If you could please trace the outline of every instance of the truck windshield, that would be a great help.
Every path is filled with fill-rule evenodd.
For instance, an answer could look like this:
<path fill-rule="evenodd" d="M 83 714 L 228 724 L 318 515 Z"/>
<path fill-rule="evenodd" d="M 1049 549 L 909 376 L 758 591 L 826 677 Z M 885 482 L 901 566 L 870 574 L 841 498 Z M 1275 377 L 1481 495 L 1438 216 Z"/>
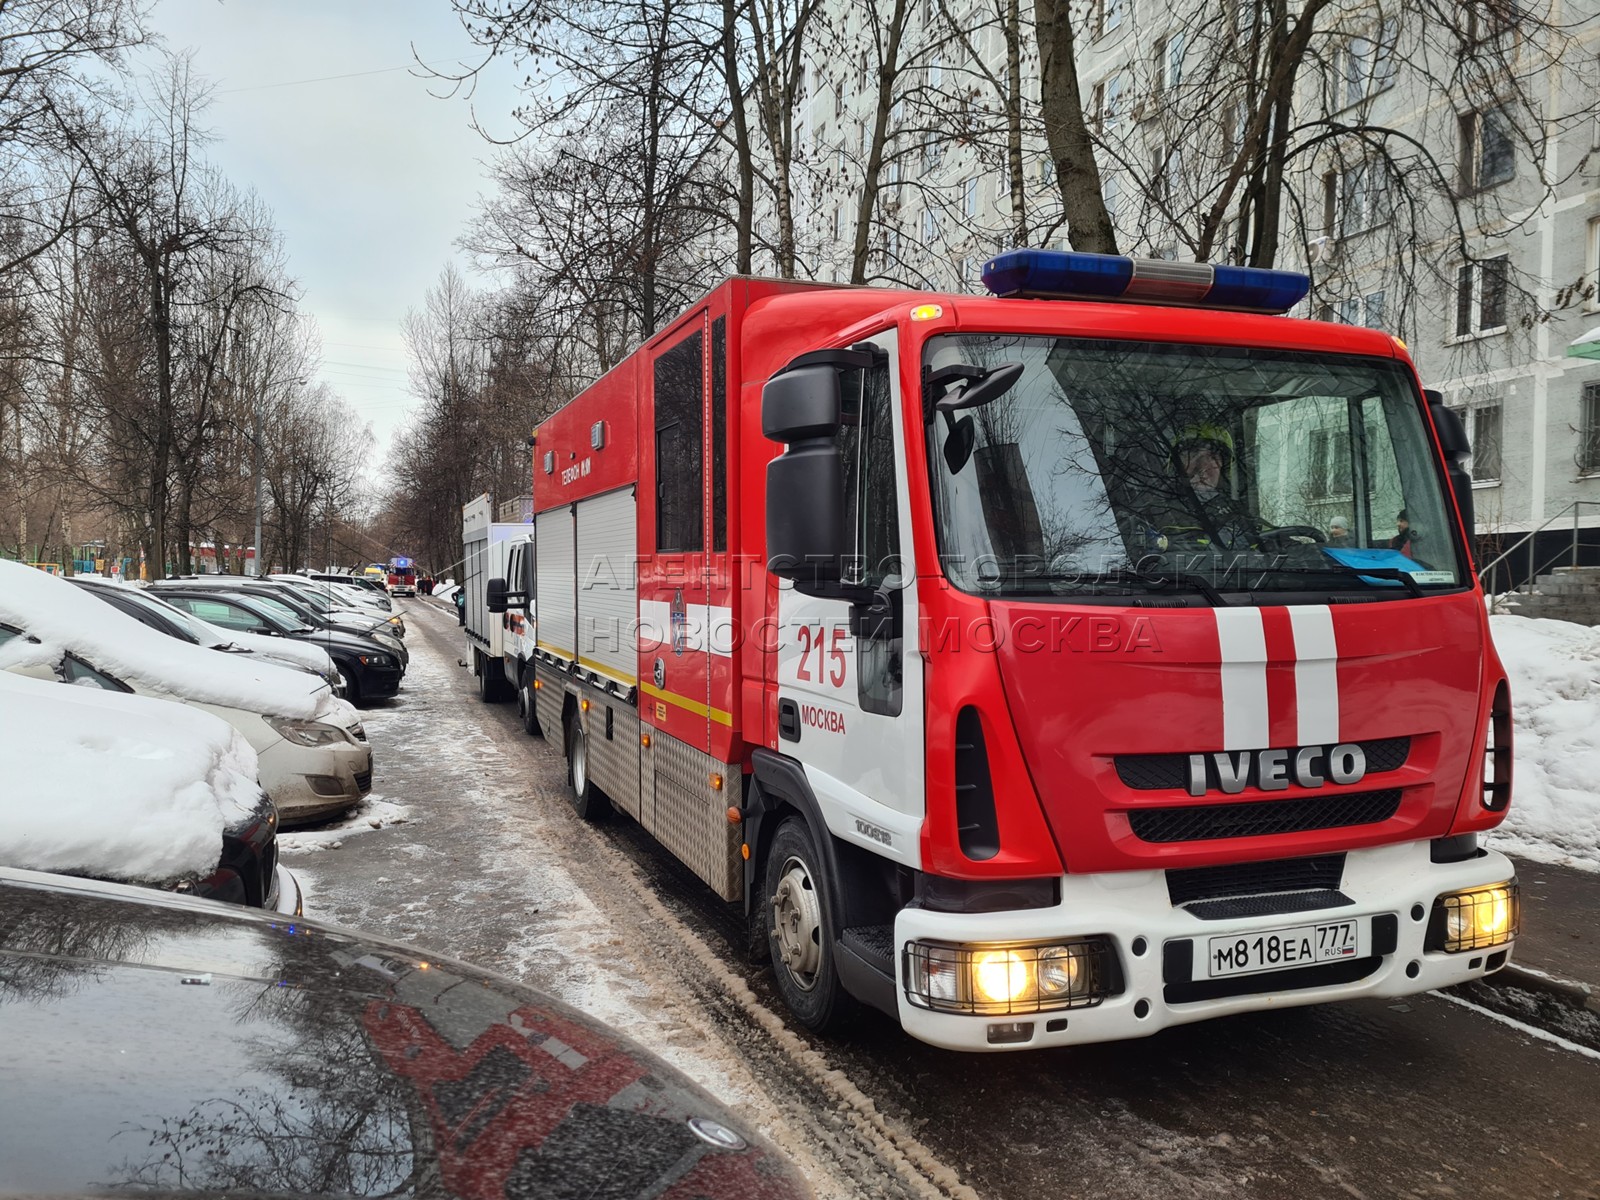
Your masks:
<path fill-rule="evenodd" d="M 1363 591 L 1397 597 L 1466 583 L 1436 462 L 1410 375 L 1399 362 L 1361 357 L 1238 348 L 1012 335 L 947 335 L 931 339 L 925 351 L 929 456 L 942 566 L 949 580 L 964 590 L 988 594 L 1131 595 L 1167 590 L 1218 598 L 1220 591 Z M 978 379 L 1001 380 L 996 398 L 982 399 Z M 974 405 L 960 407 L 962 389 L 973 391 Z"/>

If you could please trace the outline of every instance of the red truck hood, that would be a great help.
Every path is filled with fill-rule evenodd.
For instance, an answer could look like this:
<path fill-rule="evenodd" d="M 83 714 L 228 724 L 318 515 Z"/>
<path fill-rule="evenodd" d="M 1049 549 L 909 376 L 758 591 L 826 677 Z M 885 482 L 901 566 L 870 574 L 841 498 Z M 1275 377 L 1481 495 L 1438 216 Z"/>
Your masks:
<path fill-rule="evenodd" d="M 1118 609 L 993 602 L 1001 676 L 1024 758 L 1067 869 L 1076 872 L 1164 867 L 1295 856 L 1447 834 L 1460 796 L 1479 715 L 1484 626 L 1472 595 L 1328 606 Z M 1335 745 L 1360 746 L 1365 774 L 1343 785 L 1327 777 Z M 1276 759 L 1288 781 L 1269 775 L 1267 791 L 1255 784 Z M 1303 759 L 1305 780 L 1296 782 L 1294 765 L 1299 749 L 1318 747 Z M 1218 779 L 1242 768 L 1255 772 L 1244 785 Z M 1249 751 L 1287 750 L 1263 763 Z M 1354 757 L 1346 750 L 1337 765 L 1348 769 Z M 1208 782 L 1193 782 L 1202 764 Z"/>

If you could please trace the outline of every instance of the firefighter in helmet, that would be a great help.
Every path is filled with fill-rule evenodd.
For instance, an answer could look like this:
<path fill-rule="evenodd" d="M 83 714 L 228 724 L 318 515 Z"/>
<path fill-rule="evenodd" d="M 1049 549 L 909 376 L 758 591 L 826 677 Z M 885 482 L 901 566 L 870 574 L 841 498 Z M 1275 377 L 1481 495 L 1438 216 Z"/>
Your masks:
<path fill-rule="evenodd" d="M 1257 549 L 1261 532 L 1256 520 L 1231 496 L 1228 484 L 1234 464 L 1234 438 L 1224 425 L 1212 421 L 1196 421 L 1182 428 L 1172 442 L 1170 453 L 1171 494 L 1164 509 L 1153 522 L 1161 543 L 1217 551 L 1232 551 Z"/>

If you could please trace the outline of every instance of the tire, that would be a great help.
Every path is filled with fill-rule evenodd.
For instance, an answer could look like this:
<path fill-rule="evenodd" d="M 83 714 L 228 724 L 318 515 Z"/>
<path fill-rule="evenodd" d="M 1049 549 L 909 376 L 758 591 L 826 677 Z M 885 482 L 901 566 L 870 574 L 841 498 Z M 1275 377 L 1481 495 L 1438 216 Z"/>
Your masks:
<path fill-rule="evenodd" d="M 803 819 L 791 817 L 778 828 L 768 849 L 763 874 L 761 903 L 776 985 L 785 1002 L 803 1026 L 818 1033 L 838 1026 L 854 1013 L 855 1003 L 842 989 L 834 959 L 833 915 L 837 904 L 826 878 L 811 830 Z"/>
<path fill-rule="evenodd" d="M 518 709 L 525 732 L 531 736 L 536 736 L 542 733 L 537 714 L 534 683 L 535 673 L 533 667 L 524 667 L 518 692 Z"/>
<path fill-rule="evenodd" d="M 498 664 L 492 663 L 479 652 L 474 649 L 474 664 L 477 677 L 480 700 L 485 703 L 497 703 L 505 699 L 505 680 L 494 672 L 498 669 Z"/>
<path fill-rule="evenodd" d="M 343 679 L 345 687 L 345 699 L 355 706 L 361 703 L 361 694 L 356 675 L 351 669 L 341 664 L 336 664 L 337 669 Z"/>
<path fill-rule="evenodd" d="M 608 815 L 610 808 L 609 801 L 595 784 L 590 773 L 587 740 L 578 717 L 575 713 L 567 726 L 566 747 L 569 786 L 575 811 L 584 821 L 599 822 Z"/>

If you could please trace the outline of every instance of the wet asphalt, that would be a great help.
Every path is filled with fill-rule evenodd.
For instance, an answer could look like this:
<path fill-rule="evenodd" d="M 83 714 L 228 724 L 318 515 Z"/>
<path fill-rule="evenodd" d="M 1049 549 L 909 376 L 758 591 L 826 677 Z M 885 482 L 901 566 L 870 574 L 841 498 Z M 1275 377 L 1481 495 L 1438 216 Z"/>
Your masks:
<path fill-rule="evenodd" d="M 712 1026 L 764 1074 L 778 1103 L 871 1113 L 879 1133 L 867 1136 L 823 1115 L 803 1121 L 817 1157 L 846 1165 L 818 1182 L 819 1196 L 950 1196 L 1029 1200 L 1051 1197 L 1551 1197 L 1600 1199 L 1600 1052 L 1505 1023 L 1458 995 L 1357 1002 L 1226 1018 L 1132 1042 L 1023 1054 L 964 1056 L 922 1045 L 873 1013 L 842 1034 L 819 1038 L 787 1023 L 766 971 L 745 960 L 743 913 L 720 901 L 623 818 L 591 829 L 564 802 L 564 766 L 552 746 L 523 734 L 512 705 L 483 705 L 476 697 L 454 616 L 420 598 L 405 605 L 414 663 L 402 697 L 372 710 L 378 793 L 405 796 L 418 821 L 349 837 L 338 848 L 286 859 L 311 885 L 310 912 L 451 952 L 541 984 L 540 972 L 570 969 L 559 953 L 531 958 L 520 946 L 530 919 L 528 892 L 506 881 L 539 864 L 507 862 L 494 845 L 507 831 L 461 807 L 463 757 L 426 742 L 429 714 L 471 712 L 469 737 L 499 750 L 470 786 L 515 791 L 525 809 L 517 836 L 539 838 L 581 863 L 593 846 L 599 867 L 571 875 L 597 905 L 629 904 L 601 849 L 623 854 L 675 924 L 716 953 L 748 991 L 710 985 L 691 955 L 661 953 L 664 984 L 704 1005 Z M 414 688 L 418 659 L 431 664 L 427 692 Z M 773 1041 L 771 1013 L 793 1033 Z M 835 1136 L 855 1140 L 848 1148 L 820 1144 Z"/>

